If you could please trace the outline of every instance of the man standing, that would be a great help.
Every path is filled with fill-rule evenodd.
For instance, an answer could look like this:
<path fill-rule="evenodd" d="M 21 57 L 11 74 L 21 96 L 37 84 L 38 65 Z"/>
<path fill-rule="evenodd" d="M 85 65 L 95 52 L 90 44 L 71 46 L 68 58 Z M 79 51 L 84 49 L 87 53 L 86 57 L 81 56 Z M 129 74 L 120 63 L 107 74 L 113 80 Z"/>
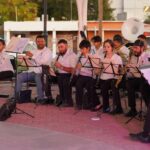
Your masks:
<path fill-rule="evenodd" d="M 44 36 L 40 35 L 36 37 L 36 39 L 37 49 L 32 51 L 27 51 L 26 54 L 25 58 L 31 59 L 35 67 L 29 67 L 29 70 L 26 72 L 21 73 L 17 75 L 16 93 L 18 95 L 16 95 L 19 101 L 19 98 L 22 85 L 22 83 L 30 81 L 34 81 L 36 82 L 37 90 L 37 102 L 42 104 L 45 103 L 44 98 L 44 93 L 42 83 L 41 76 L 42 78 L 42 65 L 50 65 L 52 58 L 52 54 L 50 50 L 45 46 L 46 44 Z"/>
<path fill-rule="evenodd" d="M 59 101 L 56 105 L 58 106 L 62 104 L 62 106 L 67 107 L 71 107 L 73 106 L 72 93 L 71 95 L 72 89 L 71 91 L 70 81 L 71 73 L 72 73 L 74 69 L 76 64 L 77 58 L 76 54 L 71 50 L 68 49 L 68 44 L 66 40 L 62 39 L 61 38 L 58 42 L 58 47 L 59 53 L 56 59 L 55 66 L 58 70 L 58 83 L 60 96 L 60 100 Z"/>

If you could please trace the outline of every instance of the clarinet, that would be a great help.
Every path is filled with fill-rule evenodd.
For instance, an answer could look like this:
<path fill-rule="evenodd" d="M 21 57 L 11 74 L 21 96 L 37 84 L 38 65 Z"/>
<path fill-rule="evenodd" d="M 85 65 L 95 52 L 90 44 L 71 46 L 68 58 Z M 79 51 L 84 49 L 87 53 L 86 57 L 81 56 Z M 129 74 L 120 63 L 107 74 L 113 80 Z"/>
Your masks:
<path fill-rule="evenodd" d="M 70 79 L 70 83 L 71 83 L 75 74 L 77 67 L 77 66 L 79 63 L 81 59 L 83 54 L 81 52 L 81 55 L 79 57 L 74 70 L 71 75 Z"/>
<path fill-rule="evenodd" d="M 55 62 L 58 61 L 59 58 L 61 54 L 59 52 L 58 54 Z"/>

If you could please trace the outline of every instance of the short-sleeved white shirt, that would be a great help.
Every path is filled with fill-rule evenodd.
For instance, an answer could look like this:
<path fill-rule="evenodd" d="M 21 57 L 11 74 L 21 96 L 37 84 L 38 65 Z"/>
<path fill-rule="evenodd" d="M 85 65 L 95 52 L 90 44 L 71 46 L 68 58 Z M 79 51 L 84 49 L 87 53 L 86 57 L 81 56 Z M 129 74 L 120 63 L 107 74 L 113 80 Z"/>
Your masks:
<path fill-rule="evenodd" d="M 75 68 L 77 61 L 77 56 L 73 51 L 68 49 L 67 51 L 63 56 L 61 55 L 57 56 L 59 57 L 58 60 L 59 63 L 64 66 L 67 67 Z M 69 72 L 63 71 L 65 70 L 58 69 L 58 72 L 61 73 L 67 73 Z"/>
<path fill-rule="evenodd" d="M 102 80 L 115 79 L 119 78 L 118 77 L 118 75 L 114 74 L 113 70 L 116 72 L 118 69 L 119 65 L 122 65 L 123 64 L 122 61 L 121 57 L 119 55 L 115 54 L 112 54 L 114 55 L 110 58 L 105 58 L 102 60 L 104 69 L 103 70 L 100 77 Z"/>

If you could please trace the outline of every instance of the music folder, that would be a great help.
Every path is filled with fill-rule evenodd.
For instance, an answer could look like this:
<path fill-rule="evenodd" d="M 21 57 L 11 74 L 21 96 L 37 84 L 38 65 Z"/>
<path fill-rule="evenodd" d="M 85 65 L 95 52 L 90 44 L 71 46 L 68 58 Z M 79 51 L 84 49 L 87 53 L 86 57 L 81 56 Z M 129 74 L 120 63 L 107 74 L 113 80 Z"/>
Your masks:
<path fill-rule="evenodd" d="M 150 65 L 147 65 L 139 67 L 139 69 L 143 75 L 146 80 L 147 80 L 150 86 Z"/>

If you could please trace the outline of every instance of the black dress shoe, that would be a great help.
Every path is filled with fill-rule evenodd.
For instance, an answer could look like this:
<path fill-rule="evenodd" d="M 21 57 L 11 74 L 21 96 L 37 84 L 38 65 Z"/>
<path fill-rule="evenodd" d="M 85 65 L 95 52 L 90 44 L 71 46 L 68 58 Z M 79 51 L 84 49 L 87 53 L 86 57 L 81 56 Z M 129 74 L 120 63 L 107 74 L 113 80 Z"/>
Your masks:
<path fill-rule="evenodd" d="M 147 133 L 141 132 L 140 133 L 136 133 L 136 134 L 131 133 L 129 134 L 132 139 L 134 140 L 138 140 L 145 143 L 150 143 L 150 137 Z"/>
<path fill-rule="evenodd" d="M 78 110 L 82 110 L 82 106 L 76 106 L 75 109 Z"/>
<path fill-rule="evenodd" d="M 103 113 L 109 113 L 110 112 L 110 108 L 108 107 L 109 108 L 103 109 Z"/>
<path fill-rule="evenodd" d="M 73 105 L 71 104 L 66 103 L 62 103 L 61 106 L 62 107 L 73 107 Z"/>
<path fill-rule="evenodd" d="M 91 108 L 91 111 L 94 111 L 92 112 L 96 111 L 100 111 L 98 110 L 102 109 L 103 105 L 99 104 L 100 105 L 95 106 L 97 107 Z"/>
<path fill-rule="evenodd" d="M 139 132 L 141 133 L 131 133 L 128 135 L 132 138 L 131 139 L 135 140 L 139 140 L 140 137 L 143 136 L 143 132 Z"/>
<path fill-rule="evenodd" d="M 127 117 L 135 117 L 137 115 L 137 111 L 135 110 L 130 110 L 129 112 L 124 115 Z"/>
<path fill-rule="evenodd" d="M 56 104 L 56 106 L 60 107 L 58 106 L 62 105 L 62 101 L 58 101 Z"/>
<path fill-rule="evenodd" d="M 116 109 L 110 112 L 110 114 L 114 115 L 117 114 L 122 114 L 123 112 L 122 108 L 116 108 Z"/>
<path fill-rule="evenodd" d="M 38 103 L 42 105 L 46 104 L 46 99 L 40 99 L 36 101 L 38 102 L 36 103 Z"/>

